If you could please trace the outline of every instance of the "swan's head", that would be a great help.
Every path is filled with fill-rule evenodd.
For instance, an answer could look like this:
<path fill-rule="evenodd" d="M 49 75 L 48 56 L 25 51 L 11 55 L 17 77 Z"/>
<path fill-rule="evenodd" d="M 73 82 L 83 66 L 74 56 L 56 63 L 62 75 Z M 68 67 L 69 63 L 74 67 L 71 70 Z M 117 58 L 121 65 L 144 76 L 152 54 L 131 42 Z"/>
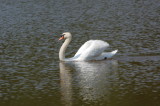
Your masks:
<path fill-rule="evenodd" d="M 58 39 L 60 40 L 70 38 L 72 38 L 72 36 L 70 32 L 64 32 L 63 34 L 62 32 L 62 36 Z"/>

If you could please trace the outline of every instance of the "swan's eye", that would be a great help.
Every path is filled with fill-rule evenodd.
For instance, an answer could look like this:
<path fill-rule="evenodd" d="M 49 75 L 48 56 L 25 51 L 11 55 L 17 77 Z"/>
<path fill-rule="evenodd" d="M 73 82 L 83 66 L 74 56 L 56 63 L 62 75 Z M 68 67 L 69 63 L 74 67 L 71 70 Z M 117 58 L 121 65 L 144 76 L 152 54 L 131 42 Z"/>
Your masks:
<path fill-rule="evenodd" d="M 61 37 L 64 37 L 65 33 L 64 35 L 63 33 Z"/>
<path fill-rule="evenodd" d="M 64 35 L 60 35 L 62 36 L 58 39 L 60 40 L 64 39 Z"/>

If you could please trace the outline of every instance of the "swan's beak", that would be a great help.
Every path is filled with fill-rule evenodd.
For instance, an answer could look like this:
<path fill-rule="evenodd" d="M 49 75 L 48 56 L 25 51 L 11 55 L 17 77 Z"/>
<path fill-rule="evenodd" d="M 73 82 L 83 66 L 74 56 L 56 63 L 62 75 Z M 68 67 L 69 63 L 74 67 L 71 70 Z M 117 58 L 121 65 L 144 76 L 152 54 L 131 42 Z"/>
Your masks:
<path fill-rule="evenodd" d="M 58 39 L 60 40 L 64 39 L 64 36 L 62 36 Z"/>

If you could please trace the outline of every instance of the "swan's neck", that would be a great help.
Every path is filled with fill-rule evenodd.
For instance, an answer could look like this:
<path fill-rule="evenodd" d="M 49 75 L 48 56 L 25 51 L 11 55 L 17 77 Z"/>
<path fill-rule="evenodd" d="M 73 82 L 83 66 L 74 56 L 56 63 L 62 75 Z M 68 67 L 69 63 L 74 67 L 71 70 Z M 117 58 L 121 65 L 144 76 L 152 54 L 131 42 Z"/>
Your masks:
<path fill-rule="evenodd" d="M 70 37 L 71 38 L 67 38 L 61 47 L 59 53 L 59 59 L 62 61 L 66 60 L 65 59 L 65 53 L 66 49 L 71 41 L 72 38 Z"/>

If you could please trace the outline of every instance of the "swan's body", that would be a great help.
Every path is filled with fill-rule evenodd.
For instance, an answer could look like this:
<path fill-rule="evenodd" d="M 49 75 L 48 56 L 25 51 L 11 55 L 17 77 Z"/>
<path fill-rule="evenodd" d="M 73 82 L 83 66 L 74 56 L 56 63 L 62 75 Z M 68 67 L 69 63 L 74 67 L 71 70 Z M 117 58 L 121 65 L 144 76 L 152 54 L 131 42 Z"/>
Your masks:
<path fill-rule="evenodd" d="M 108 43 L 101 40 L 90 40 L 84 43 L 77 52 L 74 56 L 75 57 L 69 58 L 65 58 L 65 52 L 67 47 L 71 41 L 72 40 L 72 36 L 71 33 L 67 32 L 65 33 L 63 33 L 61 38 L 58 40 L 65 39 L 66 39 L 62 46 L 61 47 L 59 53 L 59 59 L 62 61 L 83 61 L 98 60 L 102 60 L 110 58 L 116 54 L 118 50 L 117 50 L 110 52 L 103 52 L 109 45 Z"/>

